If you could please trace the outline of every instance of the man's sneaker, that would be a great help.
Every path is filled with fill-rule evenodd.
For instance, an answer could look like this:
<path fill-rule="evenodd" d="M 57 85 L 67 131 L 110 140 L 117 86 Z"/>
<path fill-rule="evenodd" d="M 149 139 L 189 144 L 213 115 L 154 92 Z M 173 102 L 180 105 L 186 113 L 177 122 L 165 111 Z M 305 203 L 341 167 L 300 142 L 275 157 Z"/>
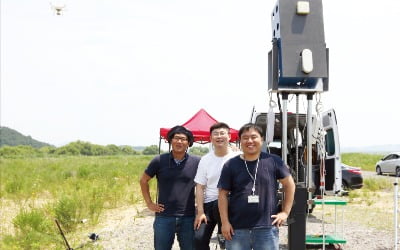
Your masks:
<path fill-rule="evenodd" d="M 217 238 L 220 248 L 221 249 L 225 249 L 225 239 L 223 235 L 221 234 L 217 234 Z"/>

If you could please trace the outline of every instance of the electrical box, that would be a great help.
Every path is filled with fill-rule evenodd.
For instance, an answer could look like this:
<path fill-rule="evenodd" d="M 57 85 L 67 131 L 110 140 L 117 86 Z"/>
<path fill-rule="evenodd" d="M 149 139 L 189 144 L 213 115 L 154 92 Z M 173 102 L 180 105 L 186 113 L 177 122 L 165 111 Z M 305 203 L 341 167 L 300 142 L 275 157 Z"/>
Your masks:
<path fill-rule="evenodd" d="M 300 92 L 319 92 L 328 91 L 328 79 L 329 75 L 328 62 L 328 50 L 325 43 L 323 17 L 322 0 L 296 1 L 298 0 L 278 0 L 272 12 L 271 20 L 272 26 L 272 48 L 268 55 L 269 75 L 268 89 L 273 91 Z"/>

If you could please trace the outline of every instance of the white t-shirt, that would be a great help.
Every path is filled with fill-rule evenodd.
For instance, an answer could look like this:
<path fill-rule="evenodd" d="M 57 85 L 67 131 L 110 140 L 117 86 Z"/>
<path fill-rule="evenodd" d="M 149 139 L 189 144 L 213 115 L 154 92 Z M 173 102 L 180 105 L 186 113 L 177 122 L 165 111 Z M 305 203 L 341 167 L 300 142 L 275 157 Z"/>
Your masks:
<path fill-rule="evenodd" d="M 222 168 L 225 162 L 231 158 L 241 153 L 239 150 L 234 152 L 230 150 L 228 154 L 222 157 L 219 157 L 215 155 L 214 151 L 211 151 L 202 157 L 199 163 L 197 172 L 194 181 L 198 184 L 205 185 L 204 204 L 218 199 L 218 190 L 217 186 L 220 176 Z"/>

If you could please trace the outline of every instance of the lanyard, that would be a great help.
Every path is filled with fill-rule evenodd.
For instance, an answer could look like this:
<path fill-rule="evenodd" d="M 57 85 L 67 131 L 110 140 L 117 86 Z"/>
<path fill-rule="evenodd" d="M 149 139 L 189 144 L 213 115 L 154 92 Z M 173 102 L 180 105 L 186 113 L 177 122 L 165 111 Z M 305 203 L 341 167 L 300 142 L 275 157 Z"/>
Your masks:
<path fill-rule="evenodd" d="M 255 186 L 257 175 L 258 167 L 259 163 L 259 159 L 258 157 L 256 165 L 255 176 L 253 177 L 248 168 L 246 160 L 244 159 L 245 166 L 247 171 L 249 175 L 252 179 L 253 180 L 252 195 L 255 195 Z"/>

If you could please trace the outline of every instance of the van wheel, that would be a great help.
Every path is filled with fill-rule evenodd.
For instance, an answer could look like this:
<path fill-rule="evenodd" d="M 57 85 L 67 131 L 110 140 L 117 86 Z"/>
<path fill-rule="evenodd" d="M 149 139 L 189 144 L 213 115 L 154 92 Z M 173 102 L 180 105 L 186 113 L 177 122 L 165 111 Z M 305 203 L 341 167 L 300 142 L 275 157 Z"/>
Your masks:
<path fill-rule="evenodd" d="M 377 165 L 376 170 L 377 175 L 382 175 L 382 172 L 380 166 L 378 166 Z"/>
<path fill-rule="evenodd" d="M 400 167 L 396 167 L 396 177 L 400 177 Z"/>

